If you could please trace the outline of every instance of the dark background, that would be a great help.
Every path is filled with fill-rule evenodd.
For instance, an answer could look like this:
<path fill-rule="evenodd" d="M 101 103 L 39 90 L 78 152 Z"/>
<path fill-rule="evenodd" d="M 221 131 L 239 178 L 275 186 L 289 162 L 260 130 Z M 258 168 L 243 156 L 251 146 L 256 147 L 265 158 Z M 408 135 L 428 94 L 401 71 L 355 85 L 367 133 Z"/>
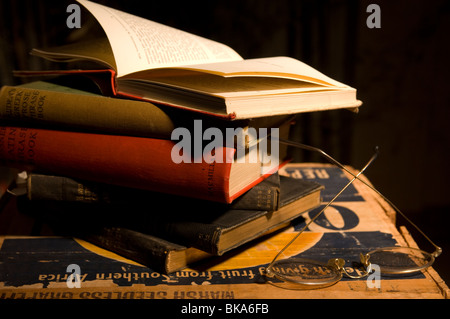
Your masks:
<path fill-rule="evenodd" d="M 374 146 L 379 146 L 382 153 L 366 173 L 375 186 L 417 223 L 436 243 L 445 249 L 434 266 L 446 282 L 450 282 L 450 242 L 448 226 L 450 219 L 449 181 L 450 111 L 449 77 L 450 73 L 450 1 L 440 0 L 427 1 L 421 0 L 361 1 L 342 0 L 210 1 L 170 1 L 105 0 L 100 3 L 227 44 L 245 58 L 285 55 L 297 58 L 338 80 L 357 88 L 359 97 L 364 103 L 358 115 L 344 110 L 300 115 L 290 138 L 321 148 L 342 162 L 358 168 L 362 167 L 372 154 Z M 0 1 L 0 85 L 22 83 L 10 73 L 16 69 L 38 69 L 46 66 L 45 62 L 29 57 L 31 48 L 66 43 L 90 34 L 91 21 L 84 16 L 81 30 L 71 30 L 66 27 L 67 5 L 76 1 Z M 381 9 L 381 29 L 371 29 L 366 26 L 367 5 L 377 3 Z M 323 161 L 318 155 L 297 151 L 293 153 L 297 161 Z M 414 237 L 425 249 L 433 250 L 418 237 Z"/>

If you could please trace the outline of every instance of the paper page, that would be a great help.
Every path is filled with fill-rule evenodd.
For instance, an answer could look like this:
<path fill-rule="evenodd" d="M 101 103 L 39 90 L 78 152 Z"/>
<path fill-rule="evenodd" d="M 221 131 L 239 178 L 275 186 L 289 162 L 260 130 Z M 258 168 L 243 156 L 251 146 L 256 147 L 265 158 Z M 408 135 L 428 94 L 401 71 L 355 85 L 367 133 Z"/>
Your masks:
<path fill-rule="evenodd" d="M 42 57 L 50 61 L 63 62 L 71 62 L 81 60 L 87 60 L 96 62 L 105 65 L 109 68 L 116 70 L 116 63 L 108 40 L 105 38 L 103 39 L 97 39 L 94 41 L 90 40 L 82 43 L 74 43 L 52 48 L 38 49 L 34 48 L 31 52 L 31 54 Z"/>
<path fill-rule="evenodd" d="M 187 69 L 198 70 L 204 72 L 225 76 L 268 76 L 289 78 L 298 80 L 307 81 L 320 84 L 341 87 L 349 87 L 327 76 L 308 65 L 296 59 L 287 57 L 268 57 L 270 58 L 249 59 L 231 63 L 214 63 L 206 65 L 193 65 L 186 67 Z"/>
<path fill-rule="evenodd" d="M 95 3 L 84 0 L 78 0 L 79 3 L 86 7 L 101 25 L 109 39 L 116 61 L 118 77 L 119 76 L 142 70 L 153 68 L 230 61 L 243 60 L 237 53 L 226 45 L 179 30 Z"/>
<path fill-rule="evenodd" d="M 257 77 L 251 76 L 225 77 L 204 73 L 195 72 L 185 76 L 171 76 L 153 77 L 143 80 L 147 83 L 167 84 L 169 86 L 176 87 L 181 90 L 188 89 L 197 92 L 225 97 L 233 97 L 254 96 L 268 94 L 295 93 L 316 91 L 330 89 L 337 89 L 333 86 L 329 86 L 319 85 L 315 83 L 279 77 Z M 134 82 L 133 74 L 121 79 L 121 84 L 125 80 L 129 79 Z"/>

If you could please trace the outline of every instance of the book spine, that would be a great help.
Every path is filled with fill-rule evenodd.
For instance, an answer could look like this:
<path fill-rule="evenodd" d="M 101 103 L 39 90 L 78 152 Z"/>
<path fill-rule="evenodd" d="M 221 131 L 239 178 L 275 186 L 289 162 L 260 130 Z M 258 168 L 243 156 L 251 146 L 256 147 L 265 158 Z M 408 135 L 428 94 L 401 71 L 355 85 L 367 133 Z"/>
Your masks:
<path fill-rule="evenodd" d="M 81 181 L 68 177 L 39 174 L 29 174 L 27 181 L 27 195 L 29 200 L 63 201 L 72 202 L 95 203 L 99 203 L 110 204 L 116 202 L 122 202 L 123 194 L 128 189 L 130 193 L 136 190 L 121 187 L 86 181 Z"/>
<path fill-rule="evenodd" d="M 175 197 L 165 198 L 161 193 L 150 192 L 129 188 L 87 181 L 61 176 L 48 175 L 44 174 L 30 173 L 27 179 L 27 195 L 29 200 L 40 201 L 40 200 L 53 201 L 80 202 L 84 203 L 129 205 L 132 204 L 140 205 L 142 204 L 146 205 L 154 200 L 156 201 L 165 199 L 169 203 L 171 203 L 170 207 L 177 207 L 183 205 L 188 205 L 193 207 L 199 205 L 210 207 L 216 210 L 226 208 L 222 204 L 184 198 L 185 197 Z M 280 191 L 279 184 L 270 182 L 271 177 L 252 188 L 230 204 L 226 204 L 227 209 L 259 210 L 274 211 L 278 209 L 279 205 L 279 195 Z"/>
<path fill-rule="evenodd" d="M 224 158 L 221 163 L 214 161 L 210 164 L 204 160 L 200 163 L 174 163 L 171 156 L 172 149 L 176 143 L 170 140 L 125 136 L 97 134 L 14 127 L 6 127 L 0 126 L 0 165 L 8 166 L 30 171 L 39 171 L 104 183 L 167 193 L 221 202 L 231 202 L 229 194 L 229 176 L 231 168 L 231 163 L 235 150 L 228 148 L 223 149 Z"/>
<path fill-rule="evenodd" d="M 153 270 L 163 273 L 167 273 L 171 272 L 169 261 L 169 255 L 172 250 L 179 248 L 175 245 L 158 238 L 127 229 L 114 227 L 103 227 L 95 232 L 78 234 L 76 235 L 98 246 L 116 253 L 122 256 L 150 267 Z"/>
<path fill-rule="evenodd" d="M 149 232 L 149 233 L 159 237 L 165 238 L 176 243 L 182 243 L 188 247 L 194 247 L 210 254 L 218 256 L 222 254 L 219 247 L 219 241 L 221 240 L 222 232 L 222 228 L 217 225 L 186 221 L 179 222 L 173 221 L 174 222 L 167 221 L 169 222 L 158 222 L 153 225 L 146 223 L 143 230 L 144 233 Z"/>
<path fill-rule="evenodd" d="M 253 187 L 248 191 L 232 202 L 232 209 L 245 209 L 262 210 L 270 212 L 275 211 L 279 209 L 280 201 L 280 189 L 279 184 L 274 184 L 268 183 L 264 181 Z"/>
<path fill-rule="evenodd" d="M 21 126 L 37 126 L 41 125 L 73 128 L 98 131 L 123 135 L 128 135 L 163 138 L 170 138 L 174 125 L 170 117 L 158 107 L 150 103 L 145 102 L 113 98 L 92 94 L 79 94 L 23 87 L 3 86 L 0 91 L 0 118 Z"/>
<path fill-rule="evenodd" d="M 210 112 L 205 110 L 183 106 L 178 104 L 170 103 L 160 100 L 156 101 L 151 101 L 152 102 L 174 108 L 182 110 L 186 110 L 190 112 L 195 112 L 199 114 L 217 118 L 217 119 L 228 120 L 232 121 L 236 119 L 236 113 L 234 112 L 226 114 L 222 114 L 215 112 Z M 115 96 L 120 97 L 127 99 L 133 99 L 142 101 L 146 101 L 150 102 L 150 100 L 144 97 L 134 94 L 123 92 L 115 92 Z"/>
<path fill-rule="evenodd" d="M 191 247 L 187 247 L 173 243 L 157 237 L 121 227 L 101 227 L 94 232 L 80 233 L 79 237 L 98 246 L 113 252 L 151 268 L 152 270 L 167 274 L 186 268 L 190 264 L 212 256 L 211 254 Z"/>

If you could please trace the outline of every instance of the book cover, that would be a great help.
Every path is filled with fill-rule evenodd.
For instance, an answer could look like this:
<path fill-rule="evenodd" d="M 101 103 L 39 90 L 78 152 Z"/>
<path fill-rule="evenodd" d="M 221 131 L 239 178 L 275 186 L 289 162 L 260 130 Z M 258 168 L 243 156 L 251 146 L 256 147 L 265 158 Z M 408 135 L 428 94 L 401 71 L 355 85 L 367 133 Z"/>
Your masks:
<path fill-rule="evenodd" d="M 69 130 L 87 130 L 97 132 L 169 139 L 175 126 L 170 116 L 160 108 L 150 103 L 126 99 L 111 98 L 56 83 L 39 81 L 19 86 L 3 86 L 0 91 L 0 120 L 11 125 L 29 126 L 33 125 L 48 128 L 57 128 Z"/>
<path fill-rule="evenodd" d="M 105 226 L 78 235 L 78 237 L 104 249 L 148 267 L 162 274 L 170 274 L 181 270 L 202 260 L 213 257 L 214 255 L 193 247 L 188 247 L 154 236 L 123 227 L 111 227 Z"/>
<path fill-rule="evenodd" d="M 171 242 L 188 247 L 194 247 L 214 255 L 220 255 L 286 223 L 320 204 L 320 193 L 322 186 L 314 182 L 289 178 L 282 176 L 280 180 L 280 207 L 277 211 L 232 209 L 226 206 L 216 207 L 212 210 L 210 205 L 202 205 L 192 206 L 180 204 L 175 207 L 162 201 L 151 207 L 146 207 L 131 204 L 126 207 L 111 205 L 107 207 L 96 205 L 87 205 L 83 203 L 69 203 L 60 201 L 42 202 L 24 202 L 23 210 L 42 214 L 48 220 L 53 222 L 55 230 L 62 230 L 75 231 L 82 239 L 87 234 L 98 231 L 98 227 L 114 227 L 125 228 L 164 239 Z M 78 216 L 75 221 L 70 216 Z M 78 225 L 77 220 L 84 221 Z"/>
<path fill-rule="evenodd" d="M 24 186 L 28 199 L 34 201 L 58 201 L 91 203 L 107 205 L 120 205 L 125 207 L 131 203 L 136 206 L 142 205 L 146 207 L 158 202 L 164 202 L 168 209 L 180 209 L 182 205 L 190 207 L 205 206 L 212 210 L 221 209 L 225 207 L 228 209 L 248 209 L 273 211 L 278 209 L 279 205 L 279 200 L 280 186 L 278 173 L 275 173 L 253 187 L 230 204 L 226 204 L 167 194 L 101 183 L 92 182 L 68 177 L 34 173 L 28 173 L 26 179 Z"/>
<path fill-rule="evenodd" d="M 223 119 L 194 113 L 145 102 L 127 99 L 102 96 L 90 81 L 83 77 L 77 77 L 65 75 L 51 80 L 43 81 L 37 81 L 17 86 L 5 86 L 0 89 L 0 124 L 11 126 L 40 128 L 54 130 L 157 138 L 162 139 L 171 139 L 173 134 L 178 129 L 187 130 L 192 138 L 203 139 L 206 130 L 219 130 L 223 138 L 223 145 L 229 145 L 228 139 L 233 142 L 235 148 L 249 148 L 257 144 L 267 136 L 262 131 L 276 128 L 281 138 L 288 138 L 290 126 L 294 120 L 294 116 L 283 115 L 231 121 L 223 121 Z M 280 159 L 286 159 L 287 146 L 280 145 L 279 150 Z"/>
<path fill-rule="evenodd" d="M 245 160 L 241 162 L 234 161 L 235 149 L 224 147 L 217 150 L 212 149 L 194 162 L 186 162 L 174 163 L 171 153 L 179 151 L 176 143 L 170 140 L 125 136 L 50 130 L 18 127 L 0 126 L 0 165 L 13 167 L 24 170 L 37 171 L 78 178 L 111 184 L 215 201 L 229 203 L 276 171 L 279 167 L 274 167 L 273 171 L 262 170 L 263 164 L 260 160 L 253 161 Z M 255 147 L 251 152 L 259 152 Z"/>

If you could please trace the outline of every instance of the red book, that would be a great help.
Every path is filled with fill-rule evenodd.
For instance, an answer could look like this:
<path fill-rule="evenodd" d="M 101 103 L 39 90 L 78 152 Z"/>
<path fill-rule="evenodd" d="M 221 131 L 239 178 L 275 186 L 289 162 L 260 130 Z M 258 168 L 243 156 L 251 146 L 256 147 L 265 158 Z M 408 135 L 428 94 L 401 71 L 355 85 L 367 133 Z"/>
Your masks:
<path fill-rule="evenodd" d="M 201 163 L 174 163 L 171 156 L 172 149 L 177 142 L 169 140 L 123 136 L 13 127 L 0 127 L 0 165 L 32 171 L 38 171 L 118 185 L 186 196 L 221 202 L 229 203 L 268 176 L 262 174 L 261 163 L 231 163 L 236 150 L 223 147 L 224 160 L 215 162 L 209 163 L 202 158 Z"/>

